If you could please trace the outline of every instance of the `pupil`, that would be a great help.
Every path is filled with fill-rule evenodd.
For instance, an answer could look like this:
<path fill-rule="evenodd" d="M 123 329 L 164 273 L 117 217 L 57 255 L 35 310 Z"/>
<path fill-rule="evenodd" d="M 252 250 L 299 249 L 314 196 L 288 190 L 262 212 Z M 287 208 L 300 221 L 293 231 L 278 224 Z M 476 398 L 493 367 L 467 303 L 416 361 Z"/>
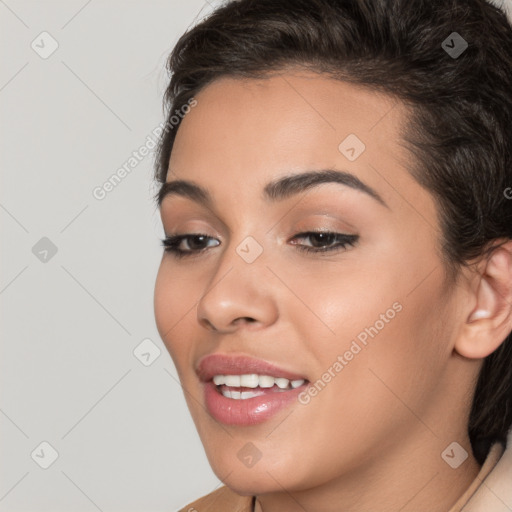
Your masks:
<path fill-rule="evenodd" d="M 316 233 L 312 238 L 313 242 L 314 240 L 319 241 L 319 244 L 317 244 L 313 243 L 313 246 L 331 245 L 329 244 L 332 243 L 334 235 L 332 234 L 320 233 Z"/>
<path fill-rule="evenodd" d="M 199 246 L 200 246 L 202 242 L 204 242 L 204 239 L 205 237 L 201 235 L 197 235 L 192 237 L 192 245 L 191 243 L 192 249 L 198 248 L 199 247 L 195 247 L 194 246 L 197 241 Z"/>

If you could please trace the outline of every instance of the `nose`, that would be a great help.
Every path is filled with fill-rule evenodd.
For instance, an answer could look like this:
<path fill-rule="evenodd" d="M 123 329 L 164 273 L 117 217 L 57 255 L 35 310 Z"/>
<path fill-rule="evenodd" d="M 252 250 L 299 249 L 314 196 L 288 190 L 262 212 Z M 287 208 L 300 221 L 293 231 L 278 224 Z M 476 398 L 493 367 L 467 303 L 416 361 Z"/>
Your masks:
<path fill-rule="evenodd" d="M 278 319 L 278 310 L 270 283 L 272 274 L 267 268 L 262 254 L 255 262 L 247 263 L 238 255 L 234 249 L 228 248 L 197 305 L 197 320 L 206 329 L 220 333 L 231 333 L 242 327 L 259 328 L 273 324 Z"/>

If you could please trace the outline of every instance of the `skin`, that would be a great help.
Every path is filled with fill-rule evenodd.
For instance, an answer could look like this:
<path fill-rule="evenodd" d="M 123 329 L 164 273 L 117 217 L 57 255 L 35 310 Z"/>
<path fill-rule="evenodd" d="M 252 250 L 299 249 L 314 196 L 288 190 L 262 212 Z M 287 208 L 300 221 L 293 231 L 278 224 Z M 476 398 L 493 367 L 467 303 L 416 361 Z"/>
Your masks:
<path fill-rule="evenodd" d="M 207 188 L 216 202 L 211 210 L 184 197 L 168 196 L 160 207 L 165 234 L 204 233 L 218 241 L 202 245 L 208 249 L 200 255 L 179 259 L 164 253 L 155 286 L 155 314 L 158 330 L 176 366 L 192 416 L 214 473 L 238 494 L 258 497 L 256 511 L 272 512 L 280 510 L 446 512 L 472 483 L 480 468 L 472 454 L 466 426 L 481 359 L 497 348 L 511 330 L 512 268 L 510 243 L 453 283 L 447 279 L 439 249 L 440 230 L 434 200 L 409 174 L 410 156 L 400 143 L 399 130 L 408 117 L 405 106 L 388 96 L 304 70 L 289 69 L 264 80 L 218 79 L 195 95 L 198 103 L 181 122 L 172 152 L 167 180 L 188 179 Z M 202 386 L 193 369 L 199 358 L 210 352 L 258 357 L 317 382 L 364 328 L 371 326 L 397 301 L 403 308 L 306 406 L 295 402 L 265 423 L 246 427 L 219 425 L 205 410 Z M 284 175 L 322 168 L 350 171 L 379 193 L 388 208 L 361 191 L 338 184 L 324 184 L 271 205 L 260 196 L 265 184 Z M 356 245 L 337 252 L 313 254 L 301 253 L 291 241 L 298 233 L 319 229 L 360 235 Z M 356 134 L 367 147 L 352 163 L 337 148 L 348 134 Z M 249 235 L 263 247 L 263 253 L 251 264 L 244 262 L 235 249 Z M 469 455 L 457 469 L 452 469 L 440 455 L 455 440 Z M 237 457 L 238 451 L 251 441 L 261 453 L 261 459 L 249 469 Z M 486 310 L 488 318 L 472 319 L 476 310 Z M 312 238 L 299 238 L 294 243 L 312 246 Z"/>

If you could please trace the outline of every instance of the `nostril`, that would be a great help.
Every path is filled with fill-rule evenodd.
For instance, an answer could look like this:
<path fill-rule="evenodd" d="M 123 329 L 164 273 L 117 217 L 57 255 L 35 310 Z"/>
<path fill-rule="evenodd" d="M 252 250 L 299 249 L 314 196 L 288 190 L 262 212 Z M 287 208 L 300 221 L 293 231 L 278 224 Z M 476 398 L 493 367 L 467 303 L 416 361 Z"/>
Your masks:
<path fill-rule="evenodd" d="M 203 318 L 199 320 L 200 324 L 201 324 L 206 328 L 210 330 L 214 331 L 218 330 L 216 328 L 208 319 Z"/>
<path fill-rule="evenodd" d="M 240 317 L 233 322 L 235 325 L 243 321 L 243 322 L 252 323 L 256 322 L 256 320 L 254 318 L 250 317 Z"/>

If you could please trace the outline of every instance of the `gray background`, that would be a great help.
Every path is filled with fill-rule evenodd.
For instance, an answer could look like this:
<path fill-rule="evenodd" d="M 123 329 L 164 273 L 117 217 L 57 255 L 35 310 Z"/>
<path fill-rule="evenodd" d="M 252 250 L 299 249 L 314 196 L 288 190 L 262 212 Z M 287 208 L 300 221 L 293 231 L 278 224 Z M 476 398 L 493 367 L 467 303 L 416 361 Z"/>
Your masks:
<path fill-rule="evenodd" d="M 171 359 L 158 335 L 153 314 L 153 288 L 161 254 L 159 239 L 163 234 L 158 213 L 151 200 L 153 155 L 147 156 L 101 201 L 91 193 L 121 167 L 163 120 L 161 100 L 166 83 L 165 59 L 180 35 L 197 18 L 208 14 L 217 3 L 200 0 L 91 0 L 54 1 L 1 0 L 0 5 L 0 117 L 1 186 L 0 190 L 1 268 L 0 282 L 1 340 L 0 357 L 0 511 L 173 511 L 219 485 L 210 468 L 186 406 Z M 44 60 L 31 47 L 32 40 L 44 51 L 51 49 L 49 40 L 38 37 L 45 30 L 58 42 L 58 49 Z M 155 359 L 154 348 L 140 361 L 132 352 L 147 337 L 162 353 Z M 39 465 L 51 462 L 52 453 L 41 442 L 51 443 L 59 457 L 45 470 Z M 56 254 L 44 253 L 46 236 L 57 248 Z"/>
<path fill-rule="evenodd" d="M 172 362 L 156 330 L 153 309 L 153 287 L 161 255 L 159 239 L 163 234 L 158 214 L 152 202 L 152 155 L 147 156 L 101 201 L 91 194 L 137 151 L 162 121 L 161 99 L 166 83 L 165 60 L 174 43 L 190 24 L 208 14 L 217 3 L 212 0 L 68 0 L 56 1 L 0 0 L 0 116 L 1 187 L 0 192 L 1 265 L 0 284 L 1 330 L 0 363 L 0 511 L 173 511 L 221 484 L 210 469 L 180 389 Z M 46 30 L 60 46 L 44 60 L 31 46 L 33 40 L 39 53 L 51 51 L 51 41 L 40 33 Z M 54 462 L 50 448 L 40 443 L 47 442 L 59 453 Z"/>

